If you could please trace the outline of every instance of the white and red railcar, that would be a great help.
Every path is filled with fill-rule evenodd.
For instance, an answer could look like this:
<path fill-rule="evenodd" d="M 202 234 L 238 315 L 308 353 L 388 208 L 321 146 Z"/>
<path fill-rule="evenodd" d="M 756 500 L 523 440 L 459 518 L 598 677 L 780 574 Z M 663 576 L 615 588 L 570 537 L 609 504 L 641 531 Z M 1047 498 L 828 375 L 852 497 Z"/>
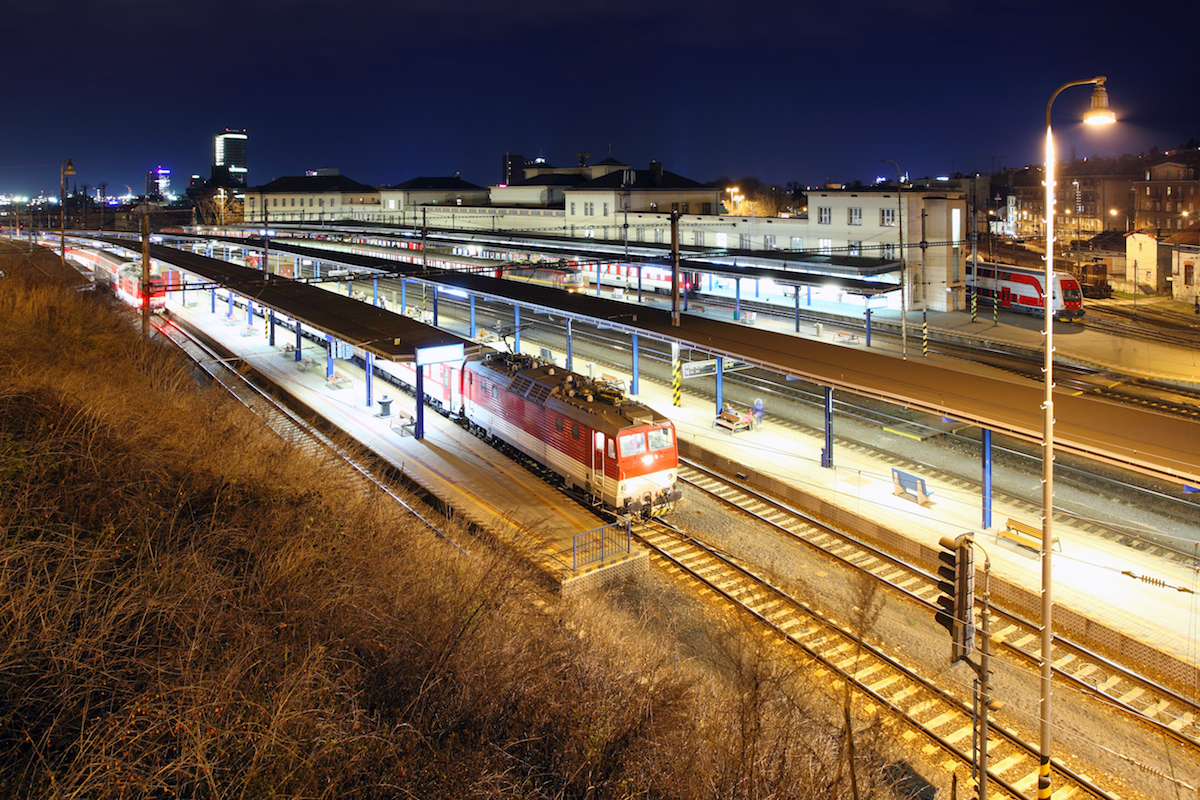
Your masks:
<path fill-rule="evenodd" d="M 464 416 L 469 426 L 479 435 L 500 440 L 557 474 L 569 491 L 573 489 L 618 512 L 654 515 L 671 510 L 682 494 L 678 486 L 678 453 L 673 422 L 644 405 L 624 397 L 618 390 L 526 355 L 493 353 L 464 362 L 462 390 Z"/>
<path fill-rule="evenodd" d="M 149 283 L 149 292 L 142 292 L 142 262 L 126 259 L 107 251 L 83 247 L 67 247 L 66 256 L 90 268 L 97 284 L 106 287 L 125 303 L 139 309 L 148 301 L 152 312 L 160 313 L 166 309 L 166 284 L 160 276 L 152 274 Z"/>
<path fill-rule="evenodd" d="M 1044 312 L 1044 284 L 1045 276 L 1043 271 L 1006 265 L 979 265 L 977 274 L 973 274 L 973 268 L 969 263 L 966 268 L 968 290 L 973 288 L 981 302 L 994 304 L 1003 309 L 1041 316 Z M 1065 321 L 1076 321 L 1084 317 L 1082 288 L 1074 277 L 1066 273 L 1052 273 L 1051 310 L 1054 319 Z"/>

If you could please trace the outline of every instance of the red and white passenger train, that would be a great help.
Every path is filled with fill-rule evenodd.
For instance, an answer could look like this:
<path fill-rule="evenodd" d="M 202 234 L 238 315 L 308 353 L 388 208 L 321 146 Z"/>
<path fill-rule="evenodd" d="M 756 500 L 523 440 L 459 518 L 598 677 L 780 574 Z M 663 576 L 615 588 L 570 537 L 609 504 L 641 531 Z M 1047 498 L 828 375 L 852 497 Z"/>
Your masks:
<path fill-rule="evenodd" d="M 979 265 L 977 275 L 973 274 L 972 264 L 966 266 L 968 292 L 973 286 L 981 302 L 995 304 L 1002 309 L 1032 314 L 1040 316 L 1044 313 L 1044 271 L 1005 265 Z M 1051 308 L 1054 320 L 1076 321 L 1084 317 L 1082 290 L 1077 280 L 1067 273 L 1053 273 Z"/>
<path fill-rule="evenodd" d="M 483 439 L 497 441 L 521 453 L 556 475 L 565 487 L 619 513 L 658 515 L 670 511 L 681 496 L 678 480 L 678 452 L 673 423 L 649 407 L 625 397 L 620 390 L 529 356 L 498 352 L 470 358 L 463 363 L 426 366 L 423 384 L 428 404 L 452 415 L 460 414 L 465 425 Z M 416 384 L 413 364 L 375 361 L 376 368 L 411 390 Z"/>
<path fill-rule="evenodd" d="M 65 255 L 92 271 L 96 284 L 107 288 L 128 305 L 141 309 L 148 300 L 151 311 L 155 313 L 164 312 L 166 304 L 166 284 L 160 276 L 152 274 L 149 283 L 149 293 L 142 293 L 142 266 L 140 261 L 133 261 L 103 250 L 81 247 L 67 247 Z"/>

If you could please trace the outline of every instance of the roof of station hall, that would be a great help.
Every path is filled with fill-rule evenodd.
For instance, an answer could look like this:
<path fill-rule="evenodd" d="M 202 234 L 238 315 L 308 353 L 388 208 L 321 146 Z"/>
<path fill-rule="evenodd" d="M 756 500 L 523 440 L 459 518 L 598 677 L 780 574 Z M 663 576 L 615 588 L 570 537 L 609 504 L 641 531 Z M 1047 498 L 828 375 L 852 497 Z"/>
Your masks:
<path fill-rule="evenodd" d="M 681 257 L 680 271 L 715 275 L 728 278 L 769 279 L 780 285 L 793 286 L 835 286 L 855 295 L 871 295 L 899 290 L 899 284 L 866 279 L 858 276 L 875 276 L 895 272 L 900 262 L 888 259 L 780 251 L 744 251 L 732 250 L 704 261 Z M 422 267 L 373 256 L 296 244 L 283 239 L 271 239 L 270 250 L 347 266 L 418 276 Z M 558 257 L 572 259 L 583 257 L 589 262 L 626 261 L 620 256 L 600 256 L 580 250 L 576 251 L 557 251 Z M 264 245 L 261 237 L 252 237 L 242 240 L 230 240 L 212 237 L 231 245 L 260 248 Z M 641 263 L 662 267 L 670 265 L 667 259 L 640 259 Z M 454 258 L 450 254 L 429 250 L 430 257 Z M 752 266 L 744 261 L 755 261 L 779 266 Z M 547 251 L 548 258 L 555 257 Z"/>
<path fill-rule="evenodd" d="M 343 341 L 391 361 L 412 361 L 417 349 L 463 343 L 466 354 L 478 353 L 480 346 L 472 341 L 393 312 L 312 285 L 219 260 L 161 245 L 151 245 L 150 254 L 153 259 L 173 265 L 206 281 L 228 287 L 237 293 L 313 328 L 326 332 Z"/>

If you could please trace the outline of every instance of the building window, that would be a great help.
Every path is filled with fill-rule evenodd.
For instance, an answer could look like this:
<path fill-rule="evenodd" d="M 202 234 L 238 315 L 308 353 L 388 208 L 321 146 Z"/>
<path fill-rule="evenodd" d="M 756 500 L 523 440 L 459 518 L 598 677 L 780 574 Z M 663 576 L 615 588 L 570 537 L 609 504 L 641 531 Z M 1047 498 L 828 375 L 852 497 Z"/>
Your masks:
<path fill-rule="evenodd" d="M 603 207 L 603 216 L 607 218 L 609 211 L 609 204 L 604 202 Z"/>
<path fill-rule="evenodd" d="M 775 250 L 776 246 L 775 242 L 776 240 L 774 235 L 764 235 L 763 240 L 763 250 Z"/>
<path fill-rule="evenodd" d="M 570 213 L 573 217 L 574 216 L 576 212 L 575 207 L 575 203 L 573 200 L 570 205 Z"/>
<path fill-rule="evenodd" d="M 672 204 L 671 202 L 671 211 L 674 213 L 679 211 L 679 205 L 677 202 L 673 202 Z"/>
<path fill-rule="evenodd" d="M 831 207 L 818 207 L 818 218 L 817 220 L 818 224 L 829 225 L 832 221 L 832 211 Z"/>
<path fill-rule="evenodd" d="M 848 256 L 861 256 L 861 240 L 849 240 L 848 245 Z"/>
<path fill-rule="evenodd" d="M 705 243 L 704 238 L 704 231 L 695 231 L 693 237 L 695 246 L 704 246 Z"/>
<path fill-rule="evenodd" d="M 644 242 L 645 238 L 645 229 L 640 226 L 636 228 L 636 240 L 639 242 Z"/>
<path fill-rule="evenodd" d="M 792 236 L 790 239 L 790 250 L 796 251 L 803 250 L 803 237 Z"/>
<path fill-rule="evenodd" d="M 896 227 L 896 209 L 888 208 L 880 209 L 880 227 Z"/>
<path fill-rule="evenodd" d="M 593 226 L 587 226 L 585 230 L 585 238 L 595 238 L 595 230 Z"/>
<path fill-rule="evenodd" d="M 319 199 L 319 207 L 324 207 L 325 202 L 324 198 L 320 198 L 322 199 Z"/>
<path fill-rule="evenodd" d="M 861 207 L 850 207 L 847 209 L 848 213 L 847 223 L 851 226 L 862 226 L 862 211 Z"/>
<path fill-rule="evenodd" d="M 832 254 L 832 238 L 819 238 L 818 253 L 826 255 Z"/>
<path fill-rule="evenodd" d="M 886 260 L 895 260 L 896 256 L 896 245 L 890 243 L 881 245 L 881 257 Z"/>
<path fill-rule="evenodd" d="M 681 205 L 681 213 L 685 214 L 689 213 L 689 203 L 684 201 Z"/>
<path fill-rule="evenodd" d="M 739 249 L 745 250 L 749 250 L 751 246 L 750 241 L 750 235 L 742 233 L 743 234 L 738 234 L 739 242 Z"/>
<path fill-rule="evenodd" d="M 659 228 L 655 228 L 655 243 L 660 243 L 660 244 L 664 242 L 663 229 Z"/>
<path fill-rule="evenodd" d="M 278 204 L 278 198 L 272 198 L 272 206 L 277 208 Z"/>
<path fill-rule="evenodd" d="M 295 207 L 296 203 L 296 199 L 295 198 L 291 198 L 291 207 Z"/>
<path fill-rule="evenodd" d="M 708 202 L 702 204 L 702 209 L 701 213 L 704 215 L 712 215 L 712 203 Z"/>

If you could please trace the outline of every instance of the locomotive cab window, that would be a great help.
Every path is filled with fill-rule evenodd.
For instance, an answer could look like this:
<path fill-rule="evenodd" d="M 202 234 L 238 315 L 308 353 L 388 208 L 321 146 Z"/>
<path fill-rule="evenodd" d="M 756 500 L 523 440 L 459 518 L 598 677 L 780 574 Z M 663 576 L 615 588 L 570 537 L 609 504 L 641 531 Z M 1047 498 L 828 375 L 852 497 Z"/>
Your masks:
<path fill-rule="evenodd" d="M 577 441 L 580 437 L 580 430 L 578 424 L 573 423 L 571 428 L 572 438 Z"/>
<path fill-rule="evenodd" d="M 646 452 L 646 441 L 644 433 L 638 432 L 639 433 L 626 434 L 619 436 L 620 453 L 622 458 L 626 458 L 642 454 Z"/>
<path fill-rule="evenodd" d="M 615 452 L 615 442 L 612 438 L 607 439 L 607 444 L 608 458 L 613 459 L 616 457 Z"/>
<path fill-rule="evenodd" d="M 560 416 L 556 418 L 555 427 L 557 432 L 562 433 L 564 426 L 563 420 Z"/>
<path fill-rule="evenodd" d="M 664 427 L 654 429 L 647 432 L 647 436 L 649 443 L 649 451 L 657 451 L 669 448 L 672 444 L 672 429 Z"/>

